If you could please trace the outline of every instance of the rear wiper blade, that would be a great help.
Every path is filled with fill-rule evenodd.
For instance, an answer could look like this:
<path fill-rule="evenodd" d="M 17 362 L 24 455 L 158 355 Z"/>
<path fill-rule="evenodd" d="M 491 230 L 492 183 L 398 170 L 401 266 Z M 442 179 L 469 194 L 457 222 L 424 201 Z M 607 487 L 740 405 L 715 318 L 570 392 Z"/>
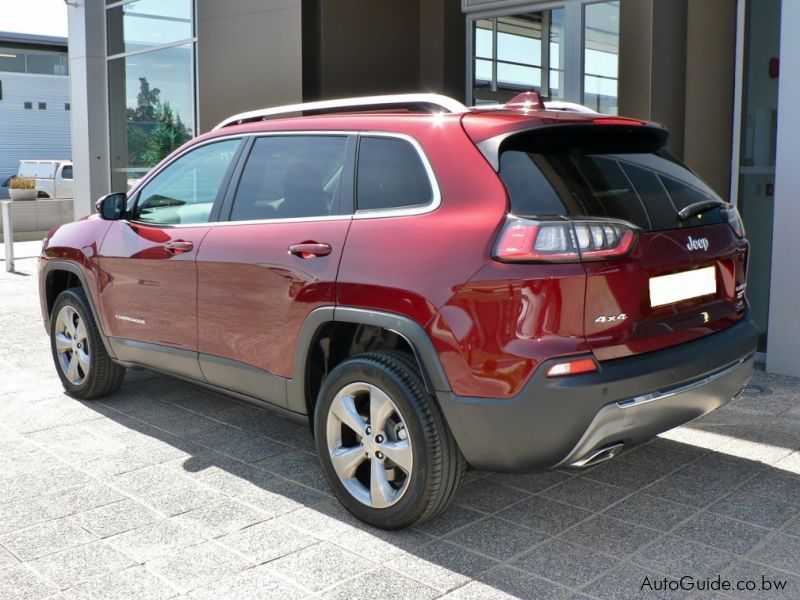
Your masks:
<path fill-rule="evenodd" d="M 692 217 L 712 209 L 724 206 L 723 202 L 716 200 L 703 200 L 705 201 L 696 202 L 685 207 L 678 212 L 678 217 L 682 222 Z"/>

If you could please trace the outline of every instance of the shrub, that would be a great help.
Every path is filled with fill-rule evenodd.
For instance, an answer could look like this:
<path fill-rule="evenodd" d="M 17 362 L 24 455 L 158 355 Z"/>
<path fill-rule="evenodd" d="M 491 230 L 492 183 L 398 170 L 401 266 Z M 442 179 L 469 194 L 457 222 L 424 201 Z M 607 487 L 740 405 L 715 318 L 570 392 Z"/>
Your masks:
<path fill-rule="evenodd" d="M 11 181 L 9 185 L 9 189 L 35 189 L 35 180 L 31 178 L 20 176 L 15 176 Z"/>

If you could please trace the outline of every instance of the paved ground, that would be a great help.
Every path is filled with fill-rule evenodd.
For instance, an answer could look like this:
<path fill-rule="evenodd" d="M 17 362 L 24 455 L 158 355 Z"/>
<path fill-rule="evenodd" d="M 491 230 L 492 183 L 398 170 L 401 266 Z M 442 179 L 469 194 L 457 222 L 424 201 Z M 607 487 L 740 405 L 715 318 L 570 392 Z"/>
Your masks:
<path fill-rule="evenodd" d="M 0 562 L 0 598 L 165 598 L 185 596 L 198 599 L 331 597 L 414 598 L 577 597 L 611 598 L 640 597 L 642 584 L 661 585 L 665 577 L 739 581 L 786 580 L 785 592 L 750 592 L 757 597 L 800 597 L 800 381 L 757 373 L 755 381 L 764 393 L 743 397 L 737 403 L 606 464 L 580 473 L 554 472 L 520 477 L 471 472 L 456 505 L 440 518 L 416 529 L 387 534 L 353 521 L 330 496 L 319 471 L 308 431 L 269 414 L 170 379 L 132 372 L 122 391 L 104 403 L 82 403 L 64 396 L 53 368 L 37 304 L 35 260 L 19 260 L 16 275 L 0 270 Z M 724 597 L 696 591 L 652 592 L 652 597 Z"/>

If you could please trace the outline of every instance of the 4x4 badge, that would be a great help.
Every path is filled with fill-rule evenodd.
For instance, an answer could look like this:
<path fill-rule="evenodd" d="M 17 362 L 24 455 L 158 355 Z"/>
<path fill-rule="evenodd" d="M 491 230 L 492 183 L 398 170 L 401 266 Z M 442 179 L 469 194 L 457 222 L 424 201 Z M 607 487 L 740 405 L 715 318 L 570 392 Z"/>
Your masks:
<path fill-rule="evenodd" d="M 607 316 L 603 315 L 597 317 L 594 322 L 597 323 L 603 323 L 620 322 L 625 320 L 629 317 L 624 313 L 615 316 L 611 315 Z"/>

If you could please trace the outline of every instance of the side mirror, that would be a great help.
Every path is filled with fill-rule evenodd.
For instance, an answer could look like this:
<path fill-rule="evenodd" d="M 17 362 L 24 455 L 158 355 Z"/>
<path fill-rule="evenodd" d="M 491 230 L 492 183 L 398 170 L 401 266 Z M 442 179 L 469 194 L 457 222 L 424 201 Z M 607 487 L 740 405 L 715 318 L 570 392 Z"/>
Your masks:
<path fill-rule="evenodd" d="M 96 210 L 104 220 L 118 220 L 125 217 L 127 205 L 127 194 L 122 192 L 109 194 L 100 198 L 95 205 Z"/>

